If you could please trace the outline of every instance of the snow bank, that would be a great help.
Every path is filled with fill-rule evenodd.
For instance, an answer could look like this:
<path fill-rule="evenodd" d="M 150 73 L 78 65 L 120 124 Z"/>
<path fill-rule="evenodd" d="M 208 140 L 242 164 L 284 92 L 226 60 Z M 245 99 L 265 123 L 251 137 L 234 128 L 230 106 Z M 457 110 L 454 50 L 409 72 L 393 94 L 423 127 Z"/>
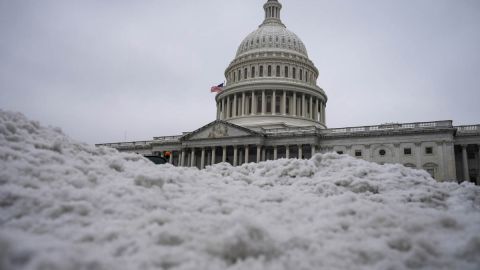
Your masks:
<path fill-rule="evenodd" d="M 234 168 L 224 163 L 200 171 L 189 168 L 176 168 L 169 165 L 156 166 L 138 155 L 119 153 L 112 149 L 98 148 L 73 141 L 56 129 L 43 127 L 19 114 L 0 111 L 0 269 L 14 270 L 25 269 L 209 269 L 276 269 L 480 269 L 480 189 L 470 184 L 437 183 L 425 172 L 394 165 L 379 165 L 336 154 L 317 155 L 310 160 L 280 160 Z"/>

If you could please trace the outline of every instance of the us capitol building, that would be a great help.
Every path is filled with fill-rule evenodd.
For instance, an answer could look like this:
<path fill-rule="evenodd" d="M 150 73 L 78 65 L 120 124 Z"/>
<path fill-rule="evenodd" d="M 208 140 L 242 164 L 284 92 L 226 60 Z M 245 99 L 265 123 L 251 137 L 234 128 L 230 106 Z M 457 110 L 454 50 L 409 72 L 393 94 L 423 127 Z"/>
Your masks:
<path fill-rule="evenodd" d="M 282 6 L 277 0 L 269 0 L 264 5 L 265 19 L 258 29 L 247 36 L 241 43 L 234 59 L 225 71 L 226 84 L 223 90 L 216 95 L 217 116 L 215 121 L 194 131 L 175 136 L 156 137 L 150 141 L 124 142 L 98 145 L 112 147 L 124 152 L 135 152 L 146 156 L 159 155 L 170 152 L 169 162 L 177 166 L 203 167 L 222 162 L 230 162 L 234 167 L 245 163 L 286 158 L 310 158 L 314 153 L 335 152 L 379 163 L 399 163 L 409 167 L 427 170 L 436 180 L 443 181 L 456 179 L 480 183 L 480 125 L 466 126 L 453 126 L 452 121 L 439 121 L 415 123 L 401 123 L 331 129 L 327 128 L 325 110 L 328 99 L 325 91 L 317 85 L 318 70 L 308 56 L 306 48 L 302 40 L 282 23 L 280 13 Z"/>

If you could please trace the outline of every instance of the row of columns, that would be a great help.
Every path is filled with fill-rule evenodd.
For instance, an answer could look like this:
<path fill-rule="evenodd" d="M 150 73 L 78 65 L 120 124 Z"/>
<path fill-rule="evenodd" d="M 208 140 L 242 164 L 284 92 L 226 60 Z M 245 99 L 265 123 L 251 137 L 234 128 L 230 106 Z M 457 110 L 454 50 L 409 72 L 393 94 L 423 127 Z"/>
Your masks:
<path fill-rule="evenodd" d="M 205 148 L 199 148 L 183 149 L 180 154 L 179 166 L 184 167 L 197 167 L 197 150 L 201 150 L 200 159 L 200 169 L 204 168 L 208 165 L 216 164 L 218 160 L 216 153 L 217 147 L 207 147 Z M 248 145 L 242 146 L 244 151 L 239 156 L 239 146 L 233 146 L 233 158 L 232 165 L 236 166 L 254 161 L 258 163 L 266 160 L 266 147 L 260 145 L 254 146 L 256 149 L 256 160 L 250 160 L 250 151 L 252 147 Z M 280 146 L 273 146 L 273 160 L 277 160 L 279 155 L 278 147 L 285 148 L 285 158 L 290 158 L 290 149 L 293 145 L 284 145 Z M 230 146 L 222 146 L 221 162 L 227 162 L 227 148 Z M 303 145 L 295 145 L 297 152 L 297 158 L 303 158 Z M 316 152 L 316 145 L 310 145 L 311 155 L 313 156 Z M 170 163 L 174 160 L 170 156 Z"/>
<path fill-rule="evenodd" d="M 470 171 L 469 166 L 467 149 L 468 145 L 466 144 L 462 144 L 461 146 L 460 144 L 462 151 L 462 155 L 463 173 L 464 179 L 462 180 L 469 181 L 470 181 Z M 477 148 L 478 150 L 478 164 L 477 171 L 480 170 L 480 146 L 479 144 Z M 480 172 L 477 172 L 477 180 L 476 178 L 477 184 L 480 184 Z"/>
<path fill-rule="evenodd" d="M 302 93 L 297 94 L 296 91 L 289 95 L 291 102 L 287 103 L 287 90 L 268 90 L 272 92 L 270 110 L 272 115 L 287 115 L 287 104 L 289 109 L 288 115 L 293 116 L 297 116 L 310 119 L 318 122 L 325 123 L 325 103 L 319 98 Z M 253 115 L 267 115 L 267 97 L 266 90 L 261 90 L 262 93 L 255 93 L 260 91 L 249 91 L 251 94 L 247 96 L 245 91 L 240 95 L 234 94 L 224 97 L 217 103 L 217 119 L 223 120 L 231 118 Z M 280 96 L 280 111 L 278 114 L 276 109 L 277 105 L 277 95 Z M 261 95 L 261 109 L 257 111 L 258 103 L 257 105 L 259 95 Z M 298 100 L 300 100 L 301 107 L 297 109 Z M 310 114 L 307 113 L 307 105 L 309 109 Z M 247 101 L 251 100 L 250 102 L 247 107 Z"/>

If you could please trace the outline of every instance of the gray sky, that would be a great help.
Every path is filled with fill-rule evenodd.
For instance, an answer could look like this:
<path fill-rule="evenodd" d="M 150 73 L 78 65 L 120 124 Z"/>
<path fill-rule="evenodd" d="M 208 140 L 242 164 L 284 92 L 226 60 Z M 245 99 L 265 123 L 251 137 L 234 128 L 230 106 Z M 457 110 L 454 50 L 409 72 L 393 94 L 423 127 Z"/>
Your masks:
<path fill-rule="evenodd" d="M 114 142 L 126 140 L 145 140 L 157 136 L 179 134 L 184 131 L 192 131 L 216 119 L 214 95 L 209 92 L 211 86 L 223 82 L 225 69 L 233 58 L 240 42 L 263 21 L 263 0 L 197 0 L 175 1 L 153 0 L 0 0 L 0 108 L 21 112 L 43 123 L 60 127 L 73 138 L 91 143 Z M 327 106 L 327 126 L 332 127 L 370 125 L 391 122 L 409 122 L 453 119 L 456 125 L 480 123 L 480 0 L 283 0 L 282 21 L 305 42 L 310 57 L 320 71 L 319 86 L 324 88 L 329 98 Z"/>

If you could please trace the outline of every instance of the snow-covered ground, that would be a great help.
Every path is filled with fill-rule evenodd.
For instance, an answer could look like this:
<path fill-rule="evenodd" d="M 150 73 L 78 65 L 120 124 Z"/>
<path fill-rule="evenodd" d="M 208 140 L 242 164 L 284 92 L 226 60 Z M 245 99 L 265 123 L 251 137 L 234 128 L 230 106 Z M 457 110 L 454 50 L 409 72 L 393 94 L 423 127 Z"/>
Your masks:
<path fill-rule="evenodd" d="M 181 269 L 270 269 L 274 270 L 291 269 L 480 269 L 480 189 L 470 184 L 438 183 L 423 171 L 409 169 L 399 165 L 379 165 L 336 154 L 317 155 L 310 160 L 281 160 L 235 167 L 222 163 L 204 170 L 154 165 L 142 157 L 105 148 L 97 148 L 71 140 L 58 129 L 44 127 L 18 114 L 0 111 L 0 269 L 92 270 Z"/>

